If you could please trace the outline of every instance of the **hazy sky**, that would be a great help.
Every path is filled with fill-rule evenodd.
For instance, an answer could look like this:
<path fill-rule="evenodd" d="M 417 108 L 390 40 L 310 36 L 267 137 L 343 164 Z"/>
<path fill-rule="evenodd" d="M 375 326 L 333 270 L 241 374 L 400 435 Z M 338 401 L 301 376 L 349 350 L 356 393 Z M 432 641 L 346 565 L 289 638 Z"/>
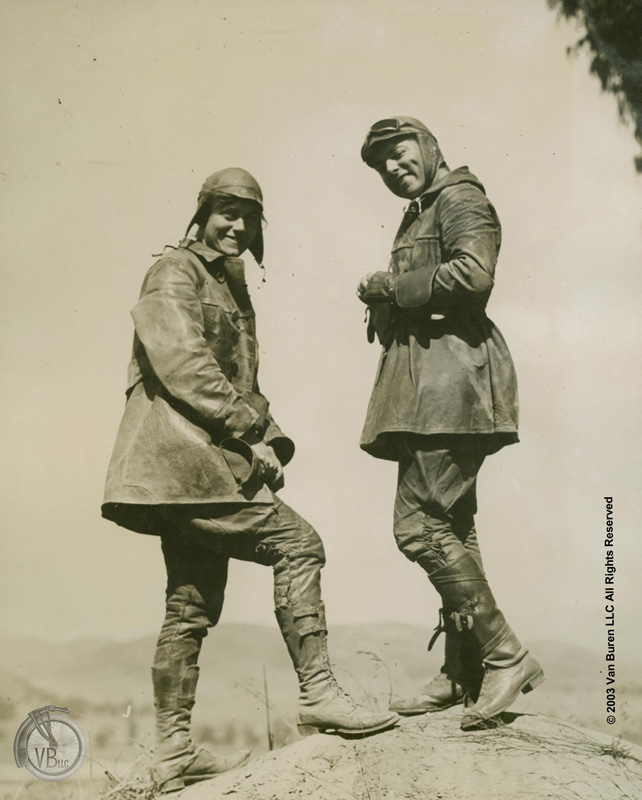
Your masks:
<path fill-rule="evenodd" d="M 244 166 L 257 176 L 265 194 L 267 284 L 250 258 L 246 259 L 261 343 L 261 382 L 277 420 L 298 444 L 281 496 L 319 529 L 328 553 L 324 589 L 330 622 L 401 620 L 433 627 L 439 600 L 420 569 L 397 552 L 391 530 L 396 467 L 363 454 L 357 446 L 379 351 L 367 343 L 356 285 L 363 273 L 384 268 L 403 205 L 359 159 L 360 144 L 371 122 L 394 113 L 417 116 L 433 130 L 451 167 L 467 164 L 484 183 L 503 223 L 504 241 L 489 313 L 506 338 L 517 366 L 521 400 L 521 443 L 487 460 L 480 478 L 478 527 L 488 573 L 501 605 L 523 638 L 560 637 L 599 648 L 606 639 L 603 617 L 604 495 L 614 495 L 616 518 L 616 600 L 622 653 L 639 632 L 641 546 L 636 509 L 642 506 L 640 475 L 640 291 L 642 287 L 642 179 L 633 172 L 633 134 L 617 122 L 615 103 L 588 74 L 587 54 L 565 55 L 579 33 L 549 11 L 545 0 L 509 2 L 218 0 L 3 0 L 0 57 L 2 72 L 1 220 L 4 245 L 2 308 L 2 630 L 64 639 L 88 635 L 127 638 L 156 632 L 163 616 L 164 575 L 158 540 L 126 531 L 99 518 L 104 476 L 122 410 L 133 327 L 129 313 L 153 254 L 181 238 L 205 176 L 225 166 Z M 233 564 L 223 621 L 272 622 L 271 573 L 263 567 Z"/>

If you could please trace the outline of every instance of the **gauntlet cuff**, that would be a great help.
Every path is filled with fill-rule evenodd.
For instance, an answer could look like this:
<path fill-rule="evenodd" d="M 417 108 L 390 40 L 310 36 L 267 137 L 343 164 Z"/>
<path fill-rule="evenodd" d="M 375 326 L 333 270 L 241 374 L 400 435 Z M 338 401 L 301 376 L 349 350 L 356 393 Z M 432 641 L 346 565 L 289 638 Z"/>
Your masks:
<path fill-rule="evenodd" d="M 395 297 L 395 286 L 398 276 L 392 273 L 380 271 L 373 274 L 369 281 L 361 299 L 368 304 L 373 303 L 390 300 L 394 301 Z"/>

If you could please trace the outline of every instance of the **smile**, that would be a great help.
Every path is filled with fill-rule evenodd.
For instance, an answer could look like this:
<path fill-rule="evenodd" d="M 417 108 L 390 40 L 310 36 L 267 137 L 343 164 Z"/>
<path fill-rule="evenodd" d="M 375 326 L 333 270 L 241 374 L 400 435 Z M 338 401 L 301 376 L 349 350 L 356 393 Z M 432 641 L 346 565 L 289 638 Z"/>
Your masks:
<path fill-rule="evenodd" d="M 403 173 L 405 174 L 393 176 L 393 180 L 396 185 L 401 186 L 403 185 L 406 180 L 412 178 L 412 176 L 408 173 Z"/>

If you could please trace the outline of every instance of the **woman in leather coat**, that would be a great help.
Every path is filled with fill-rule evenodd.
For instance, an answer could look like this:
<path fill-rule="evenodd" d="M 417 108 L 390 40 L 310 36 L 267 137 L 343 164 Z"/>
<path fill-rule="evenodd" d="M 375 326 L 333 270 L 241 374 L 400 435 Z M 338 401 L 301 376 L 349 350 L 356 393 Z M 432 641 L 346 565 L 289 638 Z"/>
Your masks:
<path fill-rule="evenodd" d="M 179 247 L 168 249 L 146 274 L 139 301 L 132 311 L 135 328 L 133 351 L 128 373 L 127 401 L 107 476 L 103 515 L 128 529 L 160 536 L 167 570 L 166 614 L 158 641 L 152 672 L 156 714 L 156 741 L 153 774 L 163 791 L 170 791 L 246 762 L 248 751 L 222 758 L 194 745 L 189 731 L 198 675 L 198 655 L 207 630 L 217 624 L 222 610 L 229 557 L 252 561 L 273 567 L 275 614 L 301 685 L 296 719 L 301 733 L 330 730 L 350 735 L 383 730 L 398 722 L 396 712 L 370 712 L 360 707 L 340 689 L 331 671 L 326 642 L 327 632 L 319 575 L 325 560 L 322 542 L 314 529 L 274 494 L 283 484 L 283 468 L 293 456 L 294 444 L 277 426 L 257 383 L 258 351 L 254 313 L 245 281 L 242 254 L 248 248 L 260 264 L 263 256 L 262 191 L 254 178 L 243 169 L 232 168 L 213 173 L 203 185 L 195 214 Z"/>

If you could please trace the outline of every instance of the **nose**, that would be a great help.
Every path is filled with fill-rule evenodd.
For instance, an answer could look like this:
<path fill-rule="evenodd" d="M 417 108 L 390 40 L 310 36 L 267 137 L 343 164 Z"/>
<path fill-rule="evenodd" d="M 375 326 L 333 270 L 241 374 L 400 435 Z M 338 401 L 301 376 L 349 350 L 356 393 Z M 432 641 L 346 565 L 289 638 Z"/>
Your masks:
<path fill-rule="evenodd" d="M 387 159 L 385 162 L 385 173 L 389 175 L 394 175 L 398 168 L 398 164 L 396 160 L 392 159 Z"/>
<path fill-rule="evenodd" d="M 245 221 L 242 216 L 238 216 L 233 223 L 232 228 L 235 233 L 245 233 L 246 231 Z"/>

